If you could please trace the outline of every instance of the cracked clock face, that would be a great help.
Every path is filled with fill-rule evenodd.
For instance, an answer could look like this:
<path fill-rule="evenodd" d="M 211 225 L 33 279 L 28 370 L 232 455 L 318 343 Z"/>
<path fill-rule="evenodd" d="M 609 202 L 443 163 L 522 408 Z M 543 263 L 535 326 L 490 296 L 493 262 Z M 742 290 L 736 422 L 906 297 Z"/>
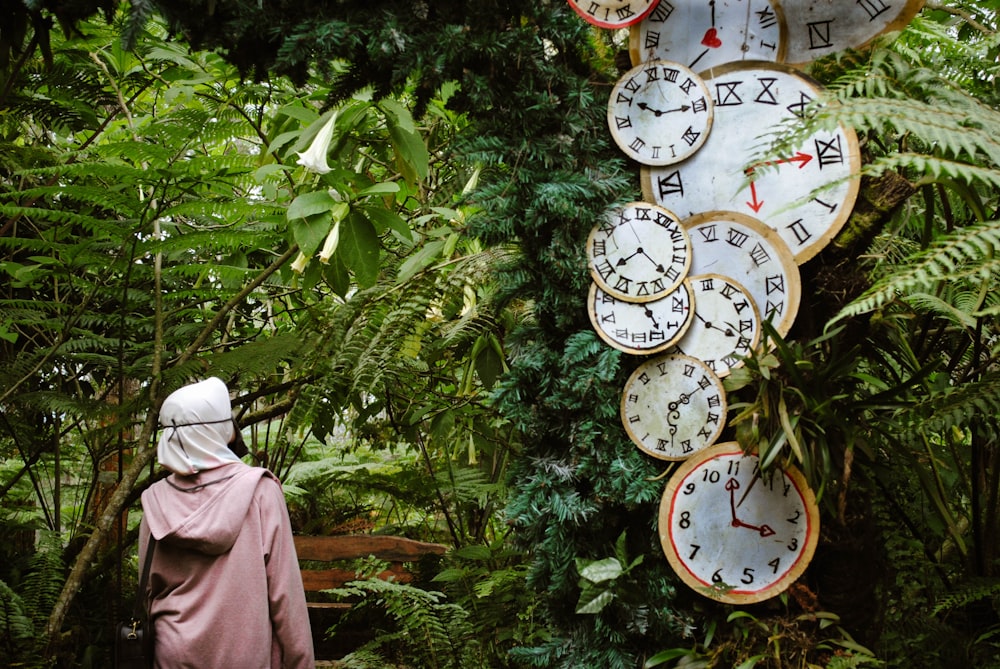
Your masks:
<path fill-rule="evenodd" d="M 743 364 L 742 358 L 756 348 L 760 339 L 760 319 L 754 299 L 743 286 L 731 278 L 718 274 L 703 274 L 688 277 L 694 296 L 694 317 L 690 326 L 674 347 L 676 351 L 702 360 L 720 378 L 727 376 L 730 370 Z"/>
<path fill-rule="evenodd" d="M 721 380 L 701 360 L 676 353 L 649 358 L 636 369 L 625 384 L 620 407 L 622 422 L 630 438 L 639 449 L 656 458 L 664 460 L 681 460 L 714 443 L 724 427 L 727 404 Z"/>
<path fill-rule="evenodd" d="M 592 278 L 602 290 L 621 300 L 635 302 L 647 302 L 661 298 L 675 290 L 686 276 L 691 260 L 690 238 L 675 215 L 665 208 L 645 202 L 633 202 L 609 211 L 602 222 L 592 229 L 587 241 L 587 255 Z"/>
<path fill-rule="evenodd" d="M 679 62 L 697 72 L 729 62 L 745 60 L 783 61 L 785 49 L 785 27 L 780 6 L 770 0 L 663 0 L 640 22 L 631 26 L 629 42 L 630 56 L 633 64 L 659 59 Z"/>
<path fill-rule="evenodd" d="M 748 61 L 716 67 L 705 77 L 715 101 L 715 118 L 710 136 L 701 149 L 686 160 L 670 166 L 642 167 L 643 198 L 668 208 L 683 217 L 712 210 L 728 210 L 755 217 L 777 231 L 788 246 L 798 264 L 806 262 L 826 246 L 848 219 L 859 191 L 860 153 L 856 132 L 840 124 L 829 130 L 816 130 L 776 156 L 769 152 L 778 134 L 800 125 L 811 111 L 810 104 L 821 95 L 821 86 L 801 73 L 781 64 Z"/>
<path fill-rule="evenodd" d="M 600 289 L 596 283 L 592 283 L 588 298 L 588 311 L 592 325 L 599 336 L 609 345 L 624 352 L 641 355 L 649 355 L 665 350 L 678 341 L 692 323 L 692 305 L 691 286 L 687 281 L 683 281 L 674 291 L 659 299 L 643 303 L 623 301 Z"/>
<path fill-rule="evenodd" d="M 570 7 L 582 18 L 587 22 L 602 28 L 615 29 L 627 27 L 641 20 L 658 5 L 657 0 L 568 0 Z"/>
<path fill-rule="evenodd" d="M 697 152 L 706 141 L 713 123 L 713 106 L 706 83 L 691 69 L 679 63 L 663 60 L 653 60 L 635 66 L 624 74 L 612 89 L 608 104 L 607 118 L 612 137 L 621 150 L 631 158 L 645 165 L 668 165 L 681 161 Z"/>
<path fill-rule="evenodd" d="M 702 595 L 724 603 L 743 604 L 759 602 L 779 594 L 800 577 L 812 559 L 819 536 L 819 514 L 814 495 L 800 472 L 793 467 L 773 467 L 762 473 L 757 455 L 744 454 L 738 442 L 724 442 L 699 452 L 680 465 L 669 480 L 662 497 L 659 512 L 659 531 L 662 547 L 670 565 L 684 582 Z"/>

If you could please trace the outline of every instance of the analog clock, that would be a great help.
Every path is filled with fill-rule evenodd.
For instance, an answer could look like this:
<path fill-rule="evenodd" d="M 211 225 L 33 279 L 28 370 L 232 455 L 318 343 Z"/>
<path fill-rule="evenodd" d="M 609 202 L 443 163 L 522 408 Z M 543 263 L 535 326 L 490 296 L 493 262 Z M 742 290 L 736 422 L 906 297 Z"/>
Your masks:
<path fill-rule="evenodd" d="M 639 21 L 657 6 L 657 0 L 568 0 L 570 6 L 578 15 L 591 24 L 604 28 L 614 29 L 627 27 Z"/>
<path fill-rule="evenodd" d="M 588 311 L 591 322 L 597 333 L 607 344 L 619 350 L 634 354 L 651 354 L 663 351 L 678 341 L 692 323 L 692 300 L 690 284 L 685 280 L 674 291 L 659 299 L 641 303 L 623 301 L 600 289 L 596 283 L 592 283 L 588 298 Z"/>
<path fill-rule="evenodd" d="M 801 282 L 800 271 L 787 246 L 776 232 L 752 217 L 732 212 L 707 212 L 685 219 L 682 223 L 689 234 L 692 246 L 692 263 L 689 269 L 689 275 L 721 274 L 740 284 L 752 298 L 762 320 L 768 320 L 781 336 L 787 335 L 797 315 L 801 299 Z"/>
<path fill-rule="evenodd" d="M 757 455 L 745 454 L 737 442 L 724 442 L 699 452 L 680 465 L 668 482 L 659 508 L 659 531 L 662 547 L 672 568 L 685 583 L 703 595 L 722 602 L 737 604 L 755 603 L 779 594 L 800 577 L 812 559 L 819 536 L 819 514 L 814 495 L 797 469 L 773 467 L 762 474 Z"/>
<path fill-rule="evenodd" d="M 713 130 L 702 149 L 677 165 L 642 168 L 644 199 L 663 205 L 682 217 L 710 210 L 731 210 L 756 217 L 777 231 L 791 249 L 797 263 L 802 264 L 824 248 L 845 223 L 856 200 L 859 185 L 860 153 L 856 132 L 840 124 L 829 130 L 817 130 L 777 157 L 767 152 L 777 133 L 786 132 L 810 113 L 810 104 L 822 93 L 819 85 L 802 74 L 782 64 L 747 61 L 716 67 L 706 79 L 715 100 Z"/>
<path fill-rule="evenodd" d="M 743 364 L 742 356 L 746 356 L 757 347 L 760 337 L 760 319 L 754 299 L 743 286 L 731 278 L 718 274 L 704 274 L 688 277 L 694 296 L 694 318 L 690 326 L 674 347 L 676 351 L 700 359 L 721 378 L 729 374 L 730 370 Z"/>
<path fill-rule="evenodd" d="M 880 34 L 905 28 L 924 5 L 923 0 L 858 0 L 848 3 L 831 0 L 781 0 L 788 28 L 788 44 L 786 61 L 800 67 L 820 57 L 848 48 L 859 48 L 866 45 Z"/>
<path fill-rule="evenodd" d="M 611 295 L 626 301 L 645 302 L 661 298 L 676 289 L 686 275 L 691 261 L 691 247 L 688 235 L 675 215 L 665 208 L 645 202 L 633 202 L 609 211 L 604 220 L 592 229 L 587 241 L 587 252 L 591 275 L 600 288 Z"/>
<path fill-rule="evenodd" d="M 632 373 L 625 385 L 620 407 L 622 421 L 631 440 L 645 453 L 662 460 L 681 460 L 715 442 L 724 427 L 727 404 L 721 381 L 701 360 L 676 353 L 648 359 Z"/>
<path fill-rule="evenodd" d="M 640 22 L 631 26 L 629 42 L 630 54 L 633 65 L 659 58 L 679 62 L 698 72 L 728 62 L 746 60 L 783 61 L 785 48 L 785 29 L 780 6 L 771 0 L 663 0 Z"/>
<path fill-rule="evenodd" d="M 661 166 L 678 162 L 695 153 L 706 141 L 713 122 L 713 107 L 709 90 L 702 79 L 689 68 L 679 63 L 663 60 L 653 60 L 636 66 L 624 73 L 612 90 L 608 104 L 607 118 L 612 137 L 623 152 L 642 164 Z"/>

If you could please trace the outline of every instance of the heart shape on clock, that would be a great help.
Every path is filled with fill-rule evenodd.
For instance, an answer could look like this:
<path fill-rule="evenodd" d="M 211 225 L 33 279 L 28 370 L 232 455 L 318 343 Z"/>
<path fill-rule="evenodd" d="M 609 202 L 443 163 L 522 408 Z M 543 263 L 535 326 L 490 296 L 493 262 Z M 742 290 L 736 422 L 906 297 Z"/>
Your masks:
<path fill-rule="evenodd" d="M 722 41 L 718 37 L 716 28 L 709 28 L 701 41 L 701 44 L 710 48 L 718 48 L 722 46 Z"/>

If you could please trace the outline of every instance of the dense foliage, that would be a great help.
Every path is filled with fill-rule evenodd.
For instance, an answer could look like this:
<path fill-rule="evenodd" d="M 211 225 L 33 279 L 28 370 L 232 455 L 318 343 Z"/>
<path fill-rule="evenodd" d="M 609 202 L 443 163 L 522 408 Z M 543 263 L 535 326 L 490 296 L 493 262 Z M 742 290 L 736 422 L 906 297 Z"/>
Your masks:
<path fill-rule="evenodd" d="M 431 640 L 414 655 L 447 666 L 637 667 L 643 666 L 997 667 L 1000 477 L 997 441 L 997 140 L 997 15 L 991 1 L 929 7 L 906 31 L 864 52 L 827 59 L 810 70 L 843 104 L 825 107 L 815 123 L 849 122 L 864 137 L 863 199 L 835 244 L 803 268 L 806 299 L 794 330 L 730 379 L 729 436 L 802 467 L 824 503 L 824 534 L 811 571 L 781 599 L 741 609 L 716 605 L 677 584 L 659 549 L 654 518 L 664 469 L 631 446 L 617 416 L 621 385 L 639 361 L 605 347 L 589 326 L 583 302 L 589 282 L 582 256 L 587 231 L 611 203 L 638 198 L 637 170 L 610 145 L 603 115 L 621 37 L 588 27 L 562 2 L 163 2 L 131 2 L 115 31 L 135 50 L 126 50 L 90 15 L 114 9 L 94 3 L 14 5 L 0 35 L 2 152 L 0 156 L 0 271 L 6 276 L 0 308 L 3 501 L 2 644 L 11 657 L 32 657 L 32 635 L 45 626 L 66 664 L 98 662 L 101 621 L 71 606 L 77 593 L 115 581 L 110 532 L 145 480 L 155 408 L 166 392 L 192 376 L 215 372 L 241 391 L 240 410 L 264 461 L 292 481 L 288 494 L 305 528 L 392 526 L 397 531 L 450 540 L 459 549 L 438 583 L 452 600 L 401 587 L 364 585 L 404 627 Z M 333 129 L 328 172 L 296 164 L 326 127 Z M 81 29 L 64 39 L 44 28 L 48 15 Z M 148 21 L 160 12 L 173 35 L 205 51 L 189 51 Z M 377 663 L 386 643 L 352 659 L 356 666 Z M 35 551 L 28 533 L 42 526 L 55 534 Z"/>

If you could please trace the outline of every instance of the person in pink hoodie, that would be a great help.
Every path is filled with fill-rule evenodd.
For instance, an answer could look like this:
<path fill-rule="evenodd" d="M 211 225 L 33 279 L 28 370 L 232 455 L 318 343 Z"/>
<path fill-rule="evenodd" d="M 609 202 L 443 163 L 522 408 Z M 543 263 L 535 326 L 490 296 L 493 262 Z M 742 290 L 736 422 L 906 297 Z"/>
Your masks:
<path fill-rule="evenodd" d="M 142 495 L 139 564 L 143 565 L 151 534 L 156 539 L 148 585 L 150 618 L 155 632 L 155 668 L 160 669 L 313 669 L 315 665 L 311 630 L 287 509 L 279 480 L 268 470 L 243 463 L 234 451 L 246 452 L 234 420 L 227 386 L 219 378 L 211 378 L 175 390 L 163 403 L 159 417 L 162 433 L 158 444 L 157 461 L 172 474 L 150 486 Z"/>

